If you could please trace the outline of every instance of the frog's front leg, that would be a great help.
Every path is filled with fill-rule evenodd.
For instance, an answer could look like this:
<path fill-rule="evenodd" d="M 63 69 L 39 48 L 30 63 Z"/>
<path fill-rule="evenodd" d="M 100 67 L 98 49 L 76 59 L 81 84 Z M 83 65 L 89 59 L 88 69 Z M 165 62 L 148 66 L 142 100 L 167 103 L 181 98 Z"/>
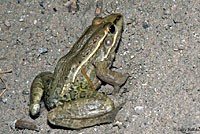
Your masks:
<path fill-rule="evenodd" d="M 101 61 L 101 63 L 100 61 L 96 67 L 95 65 L 96 71 L 95 69 L 97 77 L 101 80 L 113 86 L 114 86 L 114 94 L 118 93 L 120 88 L 120 86 L 122 86 L 126 81 L 129 76 L 129 74 L 123 74 L 119 72 L 113 71 L 107 68 L 108 62 L 109 61 Z"/>
<path fill-rule="evenodd" d="M 44 90 L 47 89 L 49 84 L 53 78 L 53 74 L 50 72 L 43 72 L 39 74 L 38 74 L 33 81 L 31 86 L 30 93 L 30 107 L 29 109 L 32 116 L 34 116 L 38 114 L 40 110 L 40 102 L 43 95 Z"/>
<path fill-rule="evenodd" d="M 105 95 L 96 91 L 90 91 L 89 95 L 89 97 L 87 92 L 87 98 L 82 98 L 69 102 L 64 102 L 63 104 L 56 107 L 49 111 L 48 116 L 48 120 L 51 124 L 65 127 L 74 129 L 78 129 L 86 127 L 88 127 L 103 123 L 109 123 L 114 121 L 117 114 L 120 109 L 124 104 L 124 103 L 115 108 L 114 105 L 113 101 Z"/>

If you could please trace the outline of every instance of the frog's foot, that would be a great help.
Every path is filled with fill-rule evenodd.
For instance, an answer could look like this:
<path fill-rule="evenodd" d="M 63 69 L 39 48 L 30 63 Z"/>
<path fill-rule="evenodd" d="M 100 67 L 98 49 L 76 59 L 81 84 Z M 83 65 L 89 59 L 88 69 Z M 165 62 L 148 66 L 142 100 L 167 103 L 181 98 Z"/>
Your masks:
<path fill-rule="evenodd" d="M 121 103 L 121 104 L 117 106 L 117 107 L 112 110 L 114 111 L 112 111 L 105 116 L 104 118 L 108 118 L 112 121 L 110 122 L 114 122 L 116 116 L 119 111 L 123 106 L 125 103 Z"/>
<path fill-rule="evenodd" d="M 31 87 L 30 96 L 30 109 L 29 107 L 30 113 L 33 117 L 34 116 L 38 115 L 40 111 L 40 102 L 43 95 L 44 89 L 47 88 L 47 87 L 50 82 L 52 78 L 53 74 L 49 72 L 43 72 L 41 73 L 35 77 L 35 78 L 32 83 Z"/>
<path fill-rule="evenodd" d="M 129 76 L 129 74 L 128 73 L 124 74 L 123 74 L 119 72 L 114 71 L 106 68 L 107 64 L 107 61 L 103 61 L 98 63 L 98 67 L 96 67 L 96 74 L 98 77 L 98 78 L 107 83 L 113 86 L 114 86 L 114 94 L 118 93 L 121 86 L 125 83 Z"/>
<path fill-rule="evenodd" d="M 106 95 L 99 93 L 94 97 L 90 98 L 82 98 L 75 100 L 71 102 L 66 102 L 62 105 L 58 106 L 50 111 L 48 114 L 48 120 L 51 124 L 69 128 L 76 129 L 93 126 L 99 124 L 105 123 L 109 123 L 114 121 L 116 115 L 122 106 L 122 105 L 119 106 L 115 108 L 113 103 Z"/>

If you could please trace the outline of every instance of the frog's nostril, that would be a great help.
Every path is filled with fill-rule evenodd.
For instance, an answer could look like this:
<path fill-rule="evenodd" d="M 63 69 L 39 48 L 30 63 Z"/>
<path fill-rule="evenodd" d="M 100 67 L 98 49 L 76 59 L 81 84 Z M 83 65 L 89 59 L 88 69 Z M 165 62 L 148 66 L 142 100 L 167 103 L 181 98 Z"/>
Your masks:
<path fill-rule="evenodd" d="M 120 20 L 121 16 L 117 16 L 115 20 L 114 19 L 114 24 L 115 24 Z"/>

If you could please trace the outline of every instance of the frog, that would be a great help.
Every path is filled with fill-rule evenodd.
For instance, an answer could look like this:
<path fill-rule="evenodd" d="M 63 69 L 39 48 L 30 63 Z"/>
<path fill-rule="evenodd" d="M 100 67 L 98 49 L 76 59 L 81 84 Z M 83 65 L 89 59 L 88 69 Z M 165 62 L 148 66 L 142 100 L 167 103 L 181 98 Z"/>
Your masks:
<path fill-rule="evenodd" d="M 115 59 L 117 50 L 121 36 L 123 25 L 123 16 L 119 13 L 114 13 L 104 17 L 98 17 L 94 18 L 91 25 L 87 27 L 80 37 L 75 43 L 67 54 L 60 58 L 57 63 L 54 72 L 41 72 L 35 77 L 31 85 L 30 92 L 30 107 L 29 105 L 30 116 L 35 117 L 39 117 L 41 106 L 40 107 L 41 101 L 44 101 L 45 105 L 48 110 L 47 120 L 52 125 L 73 129 L 80 129 L 102 124 L 114 122 L 117 114 L 123 106 L 125 102 L 115 106 L 113 101 L 104 93 L 98 91 L 102 84 L 102 83 L 106 83 L 114 87 L 113 94 L 119 93 L 119 89 L 124 85 L 128 77 L 128 73 L 124 74 L 113 70 L 112 65 Z"/>

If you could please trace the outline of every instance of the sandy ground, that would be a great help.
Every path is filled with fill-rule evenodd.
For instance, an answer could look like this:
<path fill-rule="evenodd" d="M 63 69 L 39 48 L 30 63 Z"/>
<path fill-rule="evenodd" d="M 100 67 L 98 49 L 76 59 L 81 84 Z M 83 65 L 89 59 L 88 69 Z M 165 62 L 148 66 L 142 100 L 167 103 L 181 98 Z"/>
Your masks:
<path fill-rule="evenodd" d="M 56 134 L 61 134 L 65 133 L 70 134 L 133 134 L 150 133 L 155 134 L 162 133 L 193 134 L 200 133 L 200 9 L 200 2 L 197 0 L 148 0 L 148 2 L 144 0 L 104 0 L 102 17 L 107 13 L 121 13 L 124 17 L 124 29 L 121 40 L 120 45 L 114 65 L 120 71 L 124 73 L 128 72 L 131 76 L 126 83 L 121 89 L 121 93 L 117 96 L 109 95 L 114 101 L 116 105 L 126 100 L 127 102 L 117 115 L 115 123 L 101 125 L 79 130 L 72 130 L 56 128 L 51 128 L 47 123 L 47 110 L 43 107 L 40 117 L 34 120 L 30 118 L 27 110 L 29 103 L 29 95 L 31 82 L 38 73 L 46 70 L 53 71 L 59 58 L 68 52 L 78 38 L 86 27 L 91 24 L 92 19 L 95 17 L 96 1 L 92 0 L 79 0 L 77 4 L 79 5 L 79 10 L 75 12 L 69 12 L 68 8 L 64 5 L 63 0 L 50 0 L 46 1 L 40 0 L 0 0 L 0 70 L 5 71 L 11 69 L 13 73 L 1 74 L 1 78 L 5 81 L 8 86 L 6 91 L 0 98 L 0 133 L 7 134 L 29 134 L 33 133 Z M 11 129 L 11 124 L 17 119 L 22 119 L 33 122 L 40 128 L 39 132 L 28 130 L 21 130 Z M 110 92 L 114 89 L 110 86 L 104 86 L 99 91 Z M 48 49 L 48 53 L 40 54 L 41 49 Z M 0 92 L 2 92 L 3 84 L 0 79 Z"/>

